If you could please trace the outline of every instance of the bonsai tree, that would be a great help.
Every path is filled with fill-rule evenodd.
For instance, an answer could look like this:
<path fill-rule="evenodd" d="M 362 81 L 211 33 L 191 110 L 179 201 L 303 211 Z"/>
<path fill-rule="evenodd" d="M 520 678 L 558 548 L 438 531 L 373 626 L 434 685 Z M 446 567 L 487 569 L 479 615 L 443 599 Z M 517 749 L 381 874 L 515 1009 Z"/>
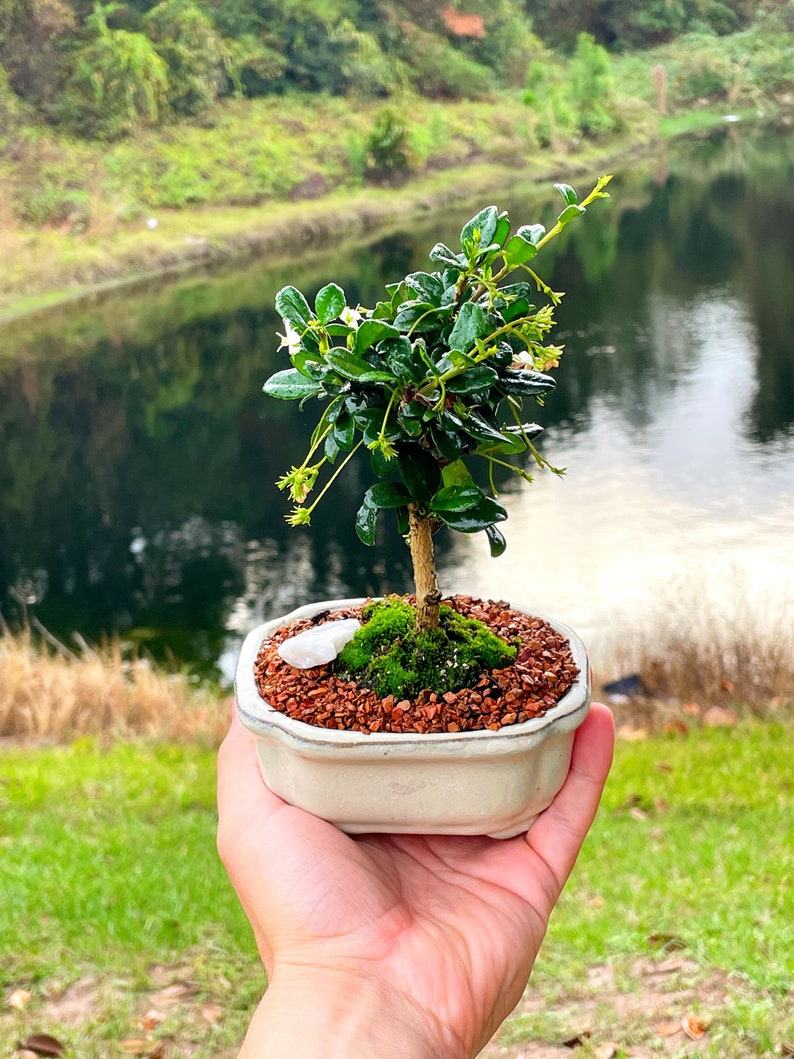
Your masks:
<path fill-rule="evenodd" d="M 557 366 L 562 348 L 547 341 L 562 294 L 551 289 L 535 271 L 535 260 L 544 247 L 596 199 L 608 197 L 604 189 L 611 178 L 604 175 L 582 202 L 569 184 L 556 184 L 565 204 L 550 231 L 538 223 L 513 228 L 507 214 L 490 205 L 477 213 L 461 230 L 459 251 L 437 243 L 428 254 L 437 270 L 414 272 L 386 286 L 384 299 L 372 309 L 349 308 L 344 290 L 332 282 L 317 292 L 313 308 L 295 286 L 280 289 L 275 303 L 285 328 L 280 347 L 287 350 L 293 367 L 275 372 L 264 385 L 264 392 L 275 398 L 319 402 L 322 407 L 304 462 L 278 480 L 295 504 L 287 519 L 292 526 L 309 524 L 313 510 L 349 462 L 362 448 L 368 451 L 374 482 L 366 491 L 356 517 L 356 533 L 365 544 L 374 545 L 379 511 L 393 509 L 410 548 L 416 592 L 416 634 L 438 628 L 440 600 L 432 536 L 442 525 L 461 533 L 485 532 L 493 556 L 501 555 L 507 543 L 498 527 L 508 514 L 497 498 L 494 468 L 508 468 L 529 482 L 532 474 L 509 458 L 527 452 L 538 466 L 559 473 L 534 446 L 541 428 L 525 418 L 525 402 L 542 400 L 556 385 L 549 371 Z M 478 486 L 471 470 L 477 460 L 485 463 L 491 493 Z"/>

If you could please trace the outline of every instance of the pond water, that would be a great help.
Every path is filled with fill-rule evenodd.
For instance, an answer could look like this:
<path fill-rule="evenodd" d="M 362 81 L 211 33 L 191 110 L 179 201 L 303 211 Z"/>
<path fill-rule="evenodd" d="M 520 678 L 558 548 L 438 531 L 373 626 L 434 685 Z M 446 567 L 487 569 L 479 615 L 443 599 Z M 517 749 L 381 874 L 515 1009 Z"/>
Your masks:
<path fill-rule="evenodd" d="M 539 475 L 531 486 L 508 478 L 503 483 L 508 551 L 493 561 L 482 535 L 438 534 L 441 587 L 527 604 L 575 625 L 599 656 L 630 637 L 652 637 L 660 622 L 700 614 L 705 621 L 794 622 L 794 144 L 790 135 L 734 125 L 617 168 L 611 202 L 601 204 L 545 257 L 545 277 L 572 296 L 560 307 L 558 337 L 566 346 L 556 391 L 533 417 L 545 425 L 542 450 L 567 476 Z M 68 643 L 74 630 L 90 641 L 116 631 L 156 655 L 208 672 L 228 671 L 241 635 L 257 620 L 311 600 L 410 589 L 408 549 L 385 518 L 375 550 L 359 544 L 353 526 L 367 467 L 355 465 L 306 530 L 284 525 L 285 501 L 272 484 L 291 462 L 302 459 L 304 431 L 296 406 L 263 398 L 260 385 L 286 358 L 276 351 L 274 293 L 287 281 L 311 293 L 332 277 L 347 290 L 349 303 L 374 304 L 383 283 L 425 264 L 426 250 L 439 238 L 450 243 L 480 201 L 353 247 L 299 254 L 294 261 L 261 261 L 169 282 L 159 281 L 0 326 L 0 615 L 14 626 L 27 614 Z M 549 220 L 557 204 L 517 187 L 493 199 L 521 221 Z"/>

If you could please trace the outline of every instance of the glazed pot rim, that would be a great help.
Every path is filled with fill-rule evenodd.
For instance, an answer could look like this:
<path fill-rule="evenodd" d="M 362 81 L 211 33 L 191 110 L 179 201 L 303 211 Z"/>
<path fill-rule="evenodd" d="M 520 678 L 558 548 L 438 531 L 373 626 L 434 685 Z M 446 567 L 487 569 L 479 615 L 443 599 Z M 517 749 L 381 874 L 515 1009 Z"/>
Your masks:
<path fill-rule="evenodd" d="M 584 719 L 590 704 L 590 682 L 589 663 L 584 645 L 576 633 L 566 625 L 544 614 L 516 604 L 509 604 L 510 608 L 542 619 L 568 640 L 574 661 L 579 669 L 579 678 L 558 703 L 541 716 L 495 730 L 481 729 L 456 733 L 408 733 L 343 731 L 310 725 L 276 710 L 260 694 L 254 678 L 254 664 L 264 639 L 282 625 L 326 611 L 358 606 L 378 597 L 361 597 L 311 603 L 255 627 L 246 637 L 240 650 L 235 682 L 237 713 L 244 726 L 256 734 L 277 730 L 282 737 L 298 746 L 367 747 L 394 752 L 420 744 L 429 749 L 435 747 L 445 754 L 458 748 L 477 749 L 485 754 L 498 743 L 503 748 L 506 740 L 542 741 L 552 726 L 561 734 L 576 729 Z"/>

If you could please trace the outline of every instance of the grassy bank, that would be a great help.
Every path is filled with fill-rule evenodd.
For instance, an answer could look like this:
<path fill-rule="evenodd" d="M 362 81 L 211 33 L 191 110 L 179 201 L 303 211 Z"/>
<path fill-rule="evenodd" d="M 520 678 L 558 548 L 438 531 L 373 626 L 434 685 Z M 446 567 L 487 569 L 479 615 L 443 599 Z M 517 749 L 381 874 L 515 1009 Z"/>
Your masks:
<path fill-rule="evenodd" d="M 0 255 L 8 265 L 0 274 L 0 319 L 30 311 L 114 282 L 253 254 L 266 258 L 362 237 L 372 230 L 521 182 L 556 180 L 560 174 L 592 173 L 611 158 L 652 139 L 653 122 L 644 123 L 601 145 L 584 144 L 571 154 L 561 149 L 536 150 L 529 111 L 517 96 L 491 103 L 410 101 L 414 143 L 408 170 L 367 179 L 361 168 L 359 144 L 378 113 L 375 104 L 356 106 L 341 100 L 289 100 L 240 102 L 218 107 L 211 129 L 187 124 L 112 145 L 87 144 L 47 134 L 27 145 L 30 160 L 19 163 L 0 207 Z M 22 222 L 12 208 L 17 186 L 36 196 Z M 54 159 L 45 175 L 39 153 Z"/>
<path fill-rule="evenodd" d="M 732 1059 L 777 1055 L 794 1033 L 794 893 L 789 885 L 794 867 L 790 762 L 792 724 L 747 720 L 735 728 L 692 730 L 689 735 L 620 742 L 602 811 L 554 920 L 529 992 L 487 1056 L 570 1055 L 570 1040 L 579 1036 L 583 1058 L 612 1041 L 615 1055 L 685 1054 Z M 214 852 L 214 754 L 190 744 L 114 744 L 83 737 L 68 747 L 18 748 L 3 751 L 0 889 L 5 915 L 0 919 L 1 1057 L 11 1059 L 16 1041 L 36 1032 L 51 1033 L 64 1042 L 72 1059 L 106 1059 L 127 1054 L 229 1058 L 264 983 L 251 936 Z M 694 1046 L 679 1028 L 684 1015 L 697 1015 L 708 1028 Z"/>

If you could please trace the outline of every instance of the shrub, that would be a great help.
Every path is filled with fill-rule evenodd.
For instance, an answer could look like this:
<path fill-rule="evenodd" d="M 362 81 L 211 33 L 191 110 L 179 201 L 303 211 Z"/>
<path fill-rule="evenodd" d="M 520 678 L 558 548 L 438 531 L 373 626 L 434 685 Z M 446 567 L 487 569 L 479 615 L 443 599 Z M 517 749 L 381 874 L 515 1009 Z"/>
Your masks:
<path fill-rule="evenodd" d="M 148 12 L 144 20 L 144 27 L 158 54 L 168 66 L 167 100 L 170 107 L 178 113 L 194 115 L 208 108 L 215 101 L 226 82 L 224 58 L 222 43 L 207 15 L 191 0 L 163 0 Z"/>
<path fill-rule="evenodd" d="M 409 153 L 408 128 L 397 111 L 392 108 L 386 108 L 377 115 L 372 129 L 365 141 L 367 169 L 372 172 L 397 172 L 405 170 L 409 167 Z"/>

